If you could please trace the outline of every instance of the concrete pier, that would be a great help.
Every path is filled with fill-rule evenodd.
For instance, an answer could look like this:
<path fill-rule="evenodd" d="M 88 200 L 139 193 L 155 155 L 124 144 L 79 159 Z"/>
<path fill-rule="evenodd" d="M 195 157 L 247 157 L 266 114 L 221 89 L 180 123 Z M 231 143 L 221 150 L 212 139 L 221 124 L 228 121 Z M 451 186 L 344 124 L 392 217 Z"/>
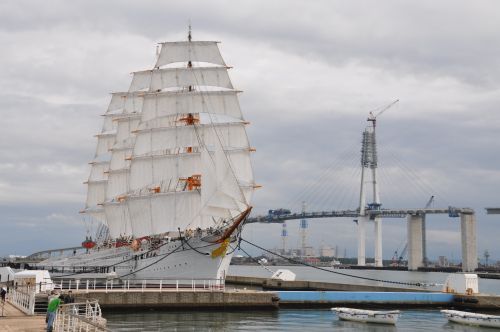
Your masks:
<path fill-rule="evenodd" d="M 460 217 L 461 219 L 461 231 L 462 253 L 462 270 L 465 272 L 473 272 L 478 266 L 477 255 L 476 232 L 476 220 L 474 214 L 466 214 L 462 213 Z"/>
<path fill-rule="evenodd" d="M 412 271 L 416 271 L 419 267 L 423 266 L 423 236 L 422 232 L 423 220 L 423 215 L 408 215 L 407 220 L 407 228 L 408 250 L 408 270 Z"/>
<path fill-rule="evenodd" d="M 94 290 L 87 293 L 83 291 L 75 293 L 77 302 L 93 299 L 98 300 L 99 304 L 104 310 L 109 309 L 149 309 L 153 308 L 162 309 L 265 309 L 278 309 L 278 299 L 275 293 L 249 290 L 241 290 L 213 292 L 207 291 L 187 291 L 189 290 L 177 291 L 173 290 L 161 291 L 157 289 L 148 289 L 143 291 L 139 290 L 115 290 L 111 291 L 99 290 Z"/>
<path fill-rule="evenodd" d="M 267 290 L 291 290 L 314 291 L 341 291 L 364 292 L 429 292 L 429 290 L 414 288 L 409 288 L 397 287 L 353 284 L 349 284 L 326 282 L 304 281 L 300 280 L 290 281 L 285 281 L 273 279 L 255 277 L 233 276 L 228 276 L 226 279 L 227 288 L 230 284 L 260 287 Z"/>
<path fill-rule="evenodd" d="M 472 309 L 487 310 L 498 311 L 500 308 L 500 296 L 496 295 L 481 294 L 467 295 L 462 295 L 456 294 L 458 295 L 454 295 L 454 299 L 453 306 L 460 310 L 461 308 Z"/>

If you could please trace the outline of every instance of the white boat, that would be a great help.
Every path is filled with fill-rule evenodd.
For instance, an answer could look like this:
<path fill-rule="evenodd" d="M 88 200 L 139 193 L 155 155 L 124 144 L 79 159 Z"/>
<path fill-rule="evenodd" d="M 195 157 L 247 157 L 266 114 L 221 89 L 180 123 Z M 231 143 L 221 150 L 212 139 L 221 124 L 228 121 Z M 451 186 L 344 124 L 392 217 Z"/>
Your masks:
<path fill-rule="evenodd" d="M 243 118 L 238 99 L 239 91 L 234 88 L 228 74 L 228 67 L 222 58 L 217 41 L 192 41 L 190 29 L 187 41 L 162 43 L 153 69 L 134 72 L 128 91 L 113 93 L 104 120 L 102 130 L 97 136 L 97 147 L 87 184 L 87 198 L 84 213 L 89 223 L 101 230 L 101 236 L 88 238 L 82 245 L 88 249 L 86 253 L 51 258 L 36 264 L 51 271 L 53 275 L 73 275 L 89 273 L 116 273 L 120 278 L 143 279 L 224 279 L 244 223 L 251 210 L 250 202 L 255 187 L 250 156 L 255 149 L 251 148 L 246 132 L 247 121 Z"/>
<path fill-rule="evenodd" d="M 400 314 L 400 310 L 390 311 L 378 311 L 357 309 L 349 308 L 338 307 L 336 308 L 331 308 L 332 311 L 336 313 L 340 320 L 345 320 L 359 322 L 373 323 L 384 324 L 390 324 L 395 325 L 398 319 Z"/>
<path fill-rule="evenodd" d="M 441 311 L 449 321 L 457 323 L 486 327 L 500 328 L 500 316 L 475 313 L 453 310 L 441 310 Z"/>

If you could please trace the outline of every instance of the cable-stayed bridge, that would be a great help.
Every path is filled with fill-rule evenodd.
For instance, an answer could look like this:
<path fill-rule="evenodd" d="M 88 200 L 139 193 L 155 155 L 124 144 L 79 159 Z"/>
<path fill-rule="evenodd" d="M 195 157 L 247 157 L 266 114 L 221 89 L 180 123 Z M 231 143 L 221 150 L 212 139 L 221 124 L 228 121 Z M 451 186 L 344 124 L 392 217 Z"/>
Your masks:
<path fill-rule="evenodd" d="M 405 218 L 407 222 L 408 266 L 409 270 L 415 270 L 424 265 L 426 258 L 426 224 L 425 215 L 430 214 L 447 214 L 451 218 L 461 218 L 462 270 L 467 271 L 474 271 L 477 267 L 476 226 L 475 211 L 470 208 L 459 208 L 450 206 L 446 208 L 430 208 L 434 198 L 433 195 L 424 208 L 402 208 L 392 209 L 382 208 L 379 192 L 377 140 L 376 139 L 377 118 L 400 100 L 396 100 L 389 105 L 370 112 L 367 120 L 369 124 L 363 132 L 361 144 L 360 185 L 359 197 L 357 208 L 338 210 L 326 210 L 309 212 L 305 211 L 304 204 L 301 212 L 293 213 L 283 208 L 280 213 L 270 213 L 266 215 L 254 216 L 247 219 L 246 223 L 284 223 L 288 220 L 301 219 L 300 227 L 303 234 L 307 224 L 307 219 L 328 218 L 354 218 L 357 224 L 358 242 L 358 265 L 365 266 L 366 250 L 365 246 L 366 238 L 366 225 L 369 221 L 374 223 L 375 253 L 375 266 L 382 267 L 382 218 Z M 286 236 L 285 223 L 282 235 Z M 368 194 L 371 194 L 371 200 L 367 199 Z"/>

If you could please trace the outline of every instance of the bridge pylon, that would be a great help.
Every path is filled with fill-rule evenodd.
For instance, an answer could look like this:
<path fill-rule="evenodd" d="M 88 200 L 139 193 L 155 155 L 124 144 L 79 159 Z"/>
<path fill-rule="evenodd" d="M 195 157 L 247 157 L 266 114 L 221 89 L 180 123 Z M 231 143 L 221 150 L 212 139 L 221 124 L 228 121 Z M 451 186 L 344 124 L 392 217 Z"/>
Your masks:
<path fill-rule="evenodd" d="M 370 124 L 364 130 L 362 136 L 361 163 L 361 178 L 359 208 L 358 229 L 358 265 L 364 266 L 366 262 L 366 250 L 365 246 L 366 240 L 366 233 L 365 224 L 368 219 L 366 213 L 367 206 L 371 210 L 380 210 L 381 206 L 377 176 L 378 160 L 376 138 L 376 125 L 377 117 L 399 101 L 397 100 L 379 110 L 376 115 L 371 111 L 367 120 Z M 374 220 L 375 251 L 374 249 L 375 262 L 375 266 L 379 267 L 383 267 L 382 252 L 382 217 L 377 215 L 370 219 Z M 366 205 L 365 182 L 365 170 L 371 170 L 372 203 Z"/>

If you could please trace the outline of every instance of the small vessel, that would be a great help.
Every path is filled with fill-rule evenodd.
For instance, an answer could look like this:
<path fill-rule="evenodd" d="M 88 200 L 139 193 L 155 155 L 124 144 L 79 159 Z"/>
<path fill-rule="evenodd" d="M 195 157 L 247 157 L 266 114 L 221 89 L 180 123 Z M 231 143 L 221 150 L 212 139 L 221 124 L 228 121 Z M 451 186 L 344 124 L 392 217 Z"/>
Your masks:
<path fill-rule="evenodd" d="M 441 311 L 449 321 L 457 323 L 479 326 L 488 327 L 500 328 L 500 316 L 475 313 L 453 310 L 441 310 Z"/>
<path fill-rule="evenodd" d="M 331 308 L 332 311 L 336 313 L 339 319 L 360 322 L 373 323 L 386 324 L 390 324 L 395 325 L 399 317 L 400 312 L 399 310 L 389 311 L 378 311 L 357 309 L 340 307 Z"/>

